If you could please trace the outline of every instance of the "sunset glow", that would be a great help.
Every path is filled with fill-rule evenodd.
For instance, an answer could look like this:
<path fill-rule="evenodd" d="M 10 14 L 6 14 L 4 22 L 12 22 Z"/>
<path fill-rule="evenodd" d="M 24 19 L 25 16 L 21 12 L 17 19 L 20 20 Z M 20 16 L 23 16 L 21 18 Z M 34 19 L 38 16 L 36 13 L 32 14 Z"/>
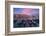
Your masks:
<path fill-rule="evenodd" d="M 14 8 L 14 14 L 23 14 L 32 16 L 33 15 L 34 16 L 39 15 L 39 9 L 35 9 L 29 8 Z"/>
<path fill-rule="evenodd" d="M 30 14 L 32 11 L 32 9 L 26 8 L 22 11 L 22 14 L 30 15 Z"/>

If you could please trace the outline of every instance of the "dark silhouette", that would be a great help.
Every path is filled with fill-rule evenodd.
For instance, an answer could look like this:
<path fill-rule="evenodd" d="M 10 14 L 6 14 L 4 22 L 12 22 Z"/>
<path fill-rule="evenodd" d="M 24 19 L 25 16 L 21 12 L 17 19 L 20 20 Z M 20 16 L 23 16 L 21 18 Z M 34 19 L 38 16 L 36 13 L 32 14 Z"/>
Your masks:
<path fill-rule="evenodd" d="M 13 24 L 15 24 L 13 25 L 14 26 L 14 28 L 18 28 L 21 27 L 22 28 L 22 27 L 39 27 L 39 17 L 38 18 L 35 18 L 36 16 L 33 17 L 33 16 L 24 15 L 24 14 L 16 14 L 16 15 L 15 14 L 13 18 L 15 19 L 13 20 Z M 35 19 L 34 18 L 35 18 Z"/>

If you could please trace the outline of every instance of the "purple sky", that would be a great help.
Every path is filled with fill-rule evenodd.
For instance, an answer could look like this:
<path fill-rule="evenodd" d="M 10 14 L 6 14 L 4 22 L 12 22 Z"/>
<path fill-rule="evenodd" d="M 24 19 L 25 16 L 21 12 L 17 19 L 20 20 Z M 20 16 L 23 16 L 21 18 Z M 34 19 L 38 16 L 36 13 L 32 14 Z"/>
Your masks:
<path fill-rule="evenodd" d="M 39 15 L 39 9 L 35 9 L 29 8 L 13 8 L 14 15 L 15 14 L 23 14 L 32 15 L 36 16 L 34 15 Z"/>

